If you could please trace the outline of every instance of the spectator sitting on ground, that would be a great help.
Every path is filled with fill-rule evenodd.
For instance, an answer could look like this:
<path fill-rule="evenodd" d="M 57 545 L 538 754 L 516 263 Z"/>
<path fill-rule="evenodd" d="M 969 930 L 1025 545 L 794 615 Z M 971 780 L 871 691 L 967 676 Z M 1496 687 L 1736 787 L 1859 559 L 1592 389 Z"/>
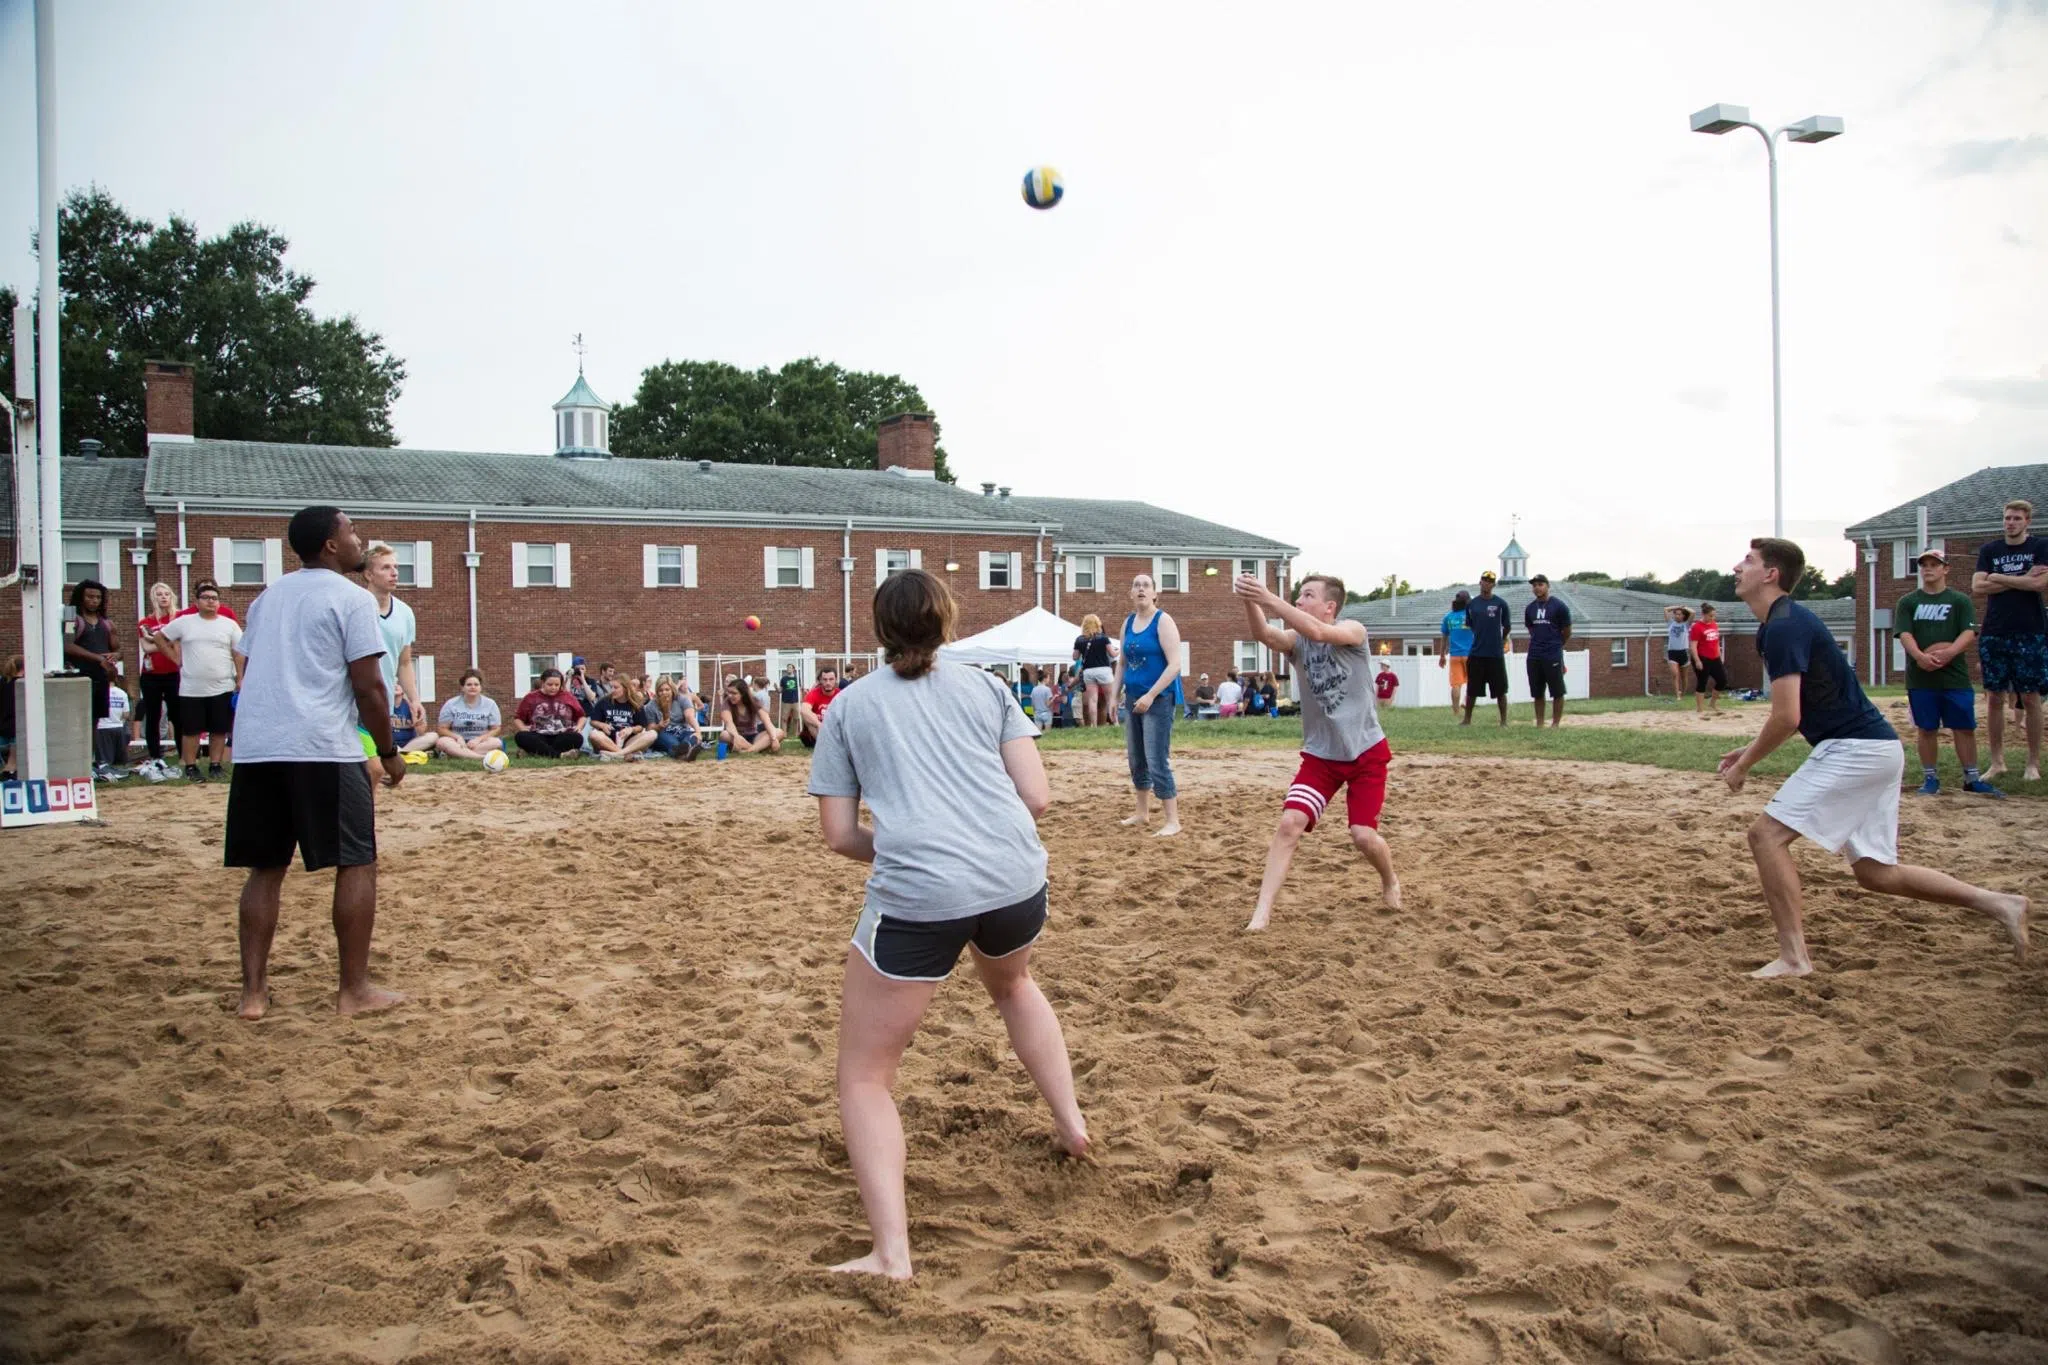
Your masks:
<path fill-rule="evenodd" d="M 1248 673 L 1243 676 L 1243 708 L 1246 715 L 1261 716 L 1266 714 L 1267 708 L 1266 699 L 1261 691 L 1262 673 Z"/>
<path fill-rule="evenodd" d="M 727 684 L 719 718 L 724 742 L 732 749 L 741 752 L 779 752 L 784 733 L 769 722 L 763 708 L 743 681 L 734 681 Z"/>
<path fill-rule="evenodd" d="M 1299 704 L 1291 698 L 1282 697 L 1278 691 L 1274 674 L 1268 673 L 1262 675 L 1261 694 L 1265 701 L 1267 713 L 1272 716 L 1279 716 L 1285 714 L 1299 714 Z"/>
<path fill-rule="evenodd" d="M 798 717 L 801 743 L 807 748 L 814 748 L 826 712 L 839 688 L 839 675 L 835 668 L 828 666 L 819 670 L 817 684 L 804 695 L 798 706 Z"/>
<path fill-rule="evenodd" d="M 1189 717 L 1198 716 L 1215 706 L 1217 701 L 1217 693 L 1207 673 L 1201 673 L 1188 708 Z"/>
<path fill-rule="evenodd" d="M 438 716 L 438 733 L 433 737 L 435 750 L 447 757 L 480 760 L 489 752 L 504 748 L 500 733 L 503 721 L 498 705 L 484 694 L 482 677 L 476 669 L 466 669 L 460 676 L 458 694 L 444 701 Z"/>
<path fill-rule="evenodd" d="M 614 674 L 609 681 L 607 693 L 589 713 L 589 738 L 591 745 L 601 759 L 628 758 L 653 745 L 658 732 L 645 723 L 643 712 L 646 705 L 644 697 L 635 696 L 637 688 L 635 684 Z"/>
<path fill-rule="evenodd" d="M 431 723 L 427 720 L 424 708 L 415 709 L 402 686 L 394 687 L 391 717 L 394 744 L 403 752 L 434 752 L 437 736 Z"/>
<path fill-rule="evenodd" d="M 1225 681 L 1216 689 L 1216 701 L 1219 717 L 1232 717 L 1238 714 L 1243 698 L 1243 686 L 1236 673 L 1232 672 L 1226 675 Z"/>
<path fill-rule="evenodd" d="M 653 701 L 648 705 L 645 721 L 655 732 L 654 744 L 657 750 L 675 759 L 694 761 L 702 748 L 694 701 L 687 690 L 664 676 L 655 683 Z"/>
<path fill-rule="evenodd" d="M 585 714 L 580 703 L 565 688 L 562 670 L 549 668 L 542 673 L 539 686 L 522 698 L 514 713 L 514 743 L 522 752 L 545 758 L 575 757 L 582 751 Z"/>

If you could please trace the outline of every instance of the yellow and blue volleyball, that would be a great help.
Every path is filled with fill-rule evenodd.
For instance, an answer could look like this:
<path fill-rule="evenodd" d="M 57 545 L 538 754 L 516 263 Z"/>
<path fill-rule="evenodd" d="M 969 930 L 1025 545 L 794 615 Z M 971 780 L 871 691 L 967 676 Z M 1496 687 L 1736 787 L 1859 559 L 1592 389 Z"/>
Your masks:
<path fill-rule="evenodd" d="M 1024 201 L 1033 209 L 1046 210 L 1058 205 L 1064 193 L 1063 182 L 1058 172 L 1050 167 L 1037 167 L 1027 172 L 1023 179 L 1022 192 Z"/>

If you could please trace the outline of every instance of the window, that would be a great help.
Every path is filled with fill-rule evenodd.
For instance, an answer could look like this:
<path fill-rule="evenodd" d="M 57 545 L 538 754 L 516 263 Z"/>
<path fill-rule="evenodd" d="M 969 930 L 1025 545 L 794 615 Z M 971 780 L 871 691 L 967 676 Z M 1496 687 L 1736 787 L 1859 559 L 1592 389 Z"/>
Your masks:
<path fill-rule="evenodd" d="M 688 654 L 682 651 L 659 651 L 654 654 L 654 673 L 657 679 L 664 676 L 673 680 L 687 675 L 690 670 Z"/>
<path fill-rule="evenodd" d="M 65 537 L 62 543 L 64 563 L 64 584 L 71 585 L 90 579 L 100 580 L 100 547 L 98 539 Z"/>
<path fill-rule="evenodd" d="M 1616 667 L 1625 667 L 1629 661 L 1629 641 L 1624 637 L 1616 637 L 1610 641 L 1610 665 Z"/>
<path fill-rule="evenodd" d="M 573 657 L 569 652 L 536 651 L 514 654 L 513 676 L 516 693 L 511 704 L 503 707 L 508 716 L 520 697 L 539 688 L 542 673 L 549 668 L 559 669 L 566 677 Z M 427 679 L 421 676 L 420 680 L 423 690 L 427 685 Z"/>
<path fill-rule="evenodd" d="M 908 550 L 884 550 L 883 574 L 884 578 L 908 570 L 911 566 L 911 556 Z"/>
<path fill-rule="evenodd" d="M 766 546 L 763 550 L 764 587 L 771 589 L 784 588 L 812 589 L 815 585 L 815 550 L 811 547 L 784 547 Z"/>
<path fill-rule="evenodd" d="M 397 582 L 400 587 L 416 587 L 416 569 L 414 542 L 391 542 L 397 571 Z"/>
<path fill-rule="evenodd" d="M 1069 557 L 1069 588 L 1073 591 L 1102 591 L 1101 560 L 1099 556 L 1084 555 Z"/>
<path fill-rule="evenodd" d="M 586 448 L 596 448 L 595 414 L 586 410 L 582 415 L 582 445 Z"/>
<path fill-rule="evenodd" d="M 992 589 L 1011 587 L 1009 555 L 995 555 L 990 557 L 986 586 Z"/>
<path fill-rule="evenodd" d="M 1262 646 L 1256 641 L 1241 641 L 1235 641 L 1233 653 L 1236 668 L 1240 673 L 1263 671 Z"/>
<path fill-rule="evenodd" d="M 572 585 L 571 562 L 571 544 L 564 542 L 514 542 L 512 546 L 512 581 L 515 588 L 545 587 L 568 588 Z"/>
<path fill-rule="evenodd" d="M 232 544 L 229 574 L 224 585 L 259 585 L 265 582 L 265 552 L 264 541 L 259 540 L 233 540 Z"/>
<path fill-rule="evenodd" d="M 398 585 L 403 588 L 423 589 L 432 587 L 432 543 L 428 541 L 392 541 L 391 543 L 398 572 Z"/>
<path fill-rule="evenodd" d="M 1263 581 L 1263 561 L 1256 559 L 1240 559 L 1237 564 L 1237 571 L 1239 575 L 1247 575 L 1259 578 Z"/>
<path fill-rule="evenodd" d="M 801 587 L 801 550 L 796 548 L 778 548 L 774 550 L 775 558 L 775 587 Z"/>
<path fill-rule="evenodd" d="M 555 547 L 551 544 L 528 544 L 526 548 L 525 579 L 527 586 L 553 586 L 555 582 Z"/>
<path fill-rule="evenodd" d="M 1005 590 L 1017 588 L 1021 583 L 1021 554 L 1017 552 L 1000 552 L 982 551 L 980 555 L 980 587 L 984 590 Z"/>
<path fill-rule="evenodd" d="M 683 556 L 682 547 L 656 547 L 656 586 L 681 586 L 683 581 Z"/>
<path fill-rule="evenodd" d="M 1178 557 L 1155 557 L 1152 574 L 1156 590 L 1161 593 L 1187 591 L 1187 559 Z"/>

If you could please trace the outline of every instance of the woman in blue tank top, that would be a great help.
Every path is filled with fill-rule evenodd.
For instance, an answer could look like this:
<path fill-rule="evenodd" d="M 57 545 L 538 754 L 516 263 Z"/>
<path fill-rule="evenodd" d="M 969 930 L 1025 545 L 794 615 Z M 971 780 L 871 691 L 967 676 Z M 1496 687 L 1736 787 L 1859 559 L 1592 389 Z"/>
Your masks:
<path fill-rule="evenodd" d="M 1140 573 L 1133 580 L 1131 592 L 1133 611 L 1124 622 L 1116 682 L 1129 707 L 1126 722 L 1127 754 L 1136 803 L 1135 813 L 1121 822 L 1129 827 L 1146 824 L 1151 796 L 1157 796 L 1163 808 L 1164 822 L 1158 836 L 1178 834 L 1177 790 L 1170 764 L 1170 743 L 1174 718 L 1181 705 L 1181 638 L 1172 617 L 1158 608 L 1156 587 L 1150 574 Z"/>

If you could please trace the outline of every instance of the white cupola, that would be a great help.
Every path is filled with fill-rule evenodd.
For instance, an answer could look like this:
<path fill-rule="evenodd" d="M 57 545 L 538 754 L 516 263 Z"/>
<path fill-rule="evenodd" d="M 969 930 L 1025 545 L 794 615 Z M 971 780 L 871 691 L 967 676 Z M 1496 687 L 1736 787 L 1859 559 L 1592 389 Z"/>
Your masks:
<path fill-rule="evenodd" d="M 609 459 L 609 422 L 611 406 L 600 399 L 588 385 L 579 359 L 579 372 L 573 388 L 554 405 L 556 454 L 560 458 L 593 459 Z"/>
<path fill-rule="evenodd" d="M 1500 569 L 1499 578 L 1502 583 L 1515 583 L 1527 581 L 1528 554 L 1515 537 L 1511 536 L 1511 540 L 1499 555 Z"/>

